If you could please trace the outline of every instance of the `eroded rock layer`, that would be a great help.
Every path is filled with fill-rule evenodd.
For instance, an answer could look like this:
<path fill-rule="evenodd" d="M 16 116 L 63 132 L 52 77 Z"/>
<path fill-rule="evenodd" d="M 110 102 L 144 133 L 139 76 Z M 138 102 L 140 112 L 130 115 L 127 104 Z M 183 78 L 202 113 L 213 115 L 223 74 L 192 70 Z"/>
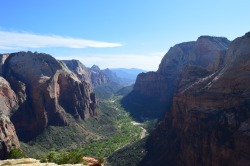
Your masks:
<path fill-rule="evenodd" d="M 230 42 L 226 38 L 205 36 L 201 36 L 194 42 L 189 42 L 178 44 L 171 48 L 167 53 L 162 60 L 157 72 L 153 72 L 143 73 L 138 75 L 134 86 L 134 90 L 126 97 L 122 101 L 124 107 L 139 119 L 143 120 L 145 118 L 157 118 L 162 117 L 166 110 L 170 109 L 174 93 L 177 91 L 179 80 L 184 71 L 195 72 L 199 68 L 194 79 L 206 76 L 218 70 L 223 64 L 226 51 Z M 188 64 L 190 68 L 187 69 Z"/>
<path fill-rule="evenodd" d="M 12 147 L 18 147 L 20 146 L 16 132 L 14 126 L 8 117 L 12 114 L 17 110 L 18 106 L 17 98 L 14 92 L 11 88 L 9 84 L 4 78 L 0 77 L 0 159 L 4 159 L 7 158 L 8 153 Z"/>
<path fill-rule="evenodd" d="M 95 112 L 96 102 L 95 95 L 92 91 L 88 82 L 78 78 L 75 73 L 71 72 L 64 63 L 58 61 L 49 55 L 45 54 L 25 52 L 16 53 L 10 54 L 3 64 L 3 75 L 10 84 L 18 99 L 19 108 L 13 115 L 11 119 L 21 140 L 26 140 L 40 132 L 49 125 L 66 125 L 70 122 L 68 116 L 72 116 L 77 119 L 86 119 L 90 116 L 95 116 Z"/>
<path fill-rule="evenodd" d="M 204 69 L 199 70 L 192 67 L 182 73 L 182 77 L 179 81 L 178 91 L 174 97 L 171 109 L 167 114 L 165 118 L 153 133 L 147 143 L 148 153 L 140 165 L 174 165 L 197 166 L 202 165 L 206 166 L 213 165 L 244 166 L 250 164 L 250 91 L 249 85 L 250 79 L 250 33 L 247 33 L 245 36 L 235 39 L 230 45 L 226 53 L 221 67 L 215 69 L 212 67 L 213 72 L 208 75 L 204 74 Z M 199 77 L 196 76 L 198 73 Z"/>

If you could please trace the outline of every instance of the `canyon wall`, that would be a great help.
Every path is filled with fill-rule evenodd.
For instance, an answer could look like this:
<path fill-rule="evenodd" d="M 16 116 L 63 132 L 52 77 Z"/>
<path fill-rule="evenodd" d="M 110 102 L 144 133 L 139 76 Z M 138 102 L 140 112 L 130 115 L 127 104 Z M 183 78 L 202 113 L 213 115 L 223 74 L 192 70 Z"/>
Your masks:
<path fill-rule="evenodd" d="M 233 166 L 234 165 L 242 166 L 249 165 L 250 161 L 249 157 L 250 155 L 250 114 L 249 110 L 250 106 L 250 89 L 248 84 L 250 80 L 250 33 L 246 33 L 245 36 L 235 39 L 230 45 L 223 59 L 220 63 L 214 63 L 208 66 L 204 72 L 204 68 L 189 66 L 183 71 L 179 80 L 177 89 L 173 99 L 171 110 L 167 112 L 165 118 L 153 132 L 147 142 L 148 153 L 141 163 L 141 165 L 174 165 L 197 166 L 202 165 L 207 166 L 212 165 L 216 166 L 223 165 Z"/>

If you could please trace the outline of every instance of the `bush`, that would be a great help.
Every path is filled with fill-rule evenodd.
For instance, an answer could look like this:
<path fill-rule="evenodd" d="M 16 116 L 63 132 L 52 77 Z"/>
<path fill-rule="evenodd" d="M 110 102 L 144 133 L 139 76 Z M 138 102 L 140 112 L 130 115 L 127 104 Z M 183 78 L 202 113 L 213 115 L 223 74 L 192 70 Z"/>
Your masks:
<path fill-rule="evenodd" d="M 9 153 L 8 155 L 8 159 L 13 159 L 26 158 L 27 157 L 25 153 L 19 148 L 12 148 Z"/>
<path fill-rule="evenodd" d="M 46 155 L 42 157 L 41 162 L 52 162 L 58 164 L 71 164 L 82 163 L 82 153 L 79 151 L 64 152 L 66 151 L 55 152 L 54 150 L 52 151 L 51 151 Z"/>
<path fill-rule="evenodd" d="M 102 157 L 101 156 L 98 160 L 99 165 L 100 164 L 103 164 L 104 162 L 104 158 Z"/>

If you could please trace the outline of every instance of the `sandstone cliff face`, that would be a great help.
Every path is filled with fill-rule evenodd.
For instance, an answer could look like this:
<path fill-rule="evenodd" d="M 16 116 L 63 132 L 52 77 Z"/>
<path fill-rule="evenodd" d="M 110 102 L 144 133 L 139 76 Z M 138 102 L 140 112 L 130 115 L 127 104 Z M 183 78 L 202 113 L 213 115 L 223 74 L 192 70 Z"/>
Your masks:
<path fill-rule="evenodd" d="M 181 75 L 189 75 L 188 71 L 191 72 L 196 72 L 196 69 L 200 68 L 199 69 L 196 74 L 198 74 L 192 79 L 197 79 L 197 76 L 203 77 L 212 73 L 220 68 L 223 64 L 226 51 L 230 42 L 226 38 L 205 36 L 201 36 L 194 42 L 189 42 L 178 44 L 171 48 L 162 60 L 157 72 L 151 72 L 139 74 L 136 81 L 133 92 L 122 100 L 124 106 L 133 113 L 135 111 L 141 116 L 145 116 L 151 118 L 157 118 L 161 117 L 164 112 L 170 108 L 172 101 L 173 95 L 177 90 L 181 78 L 184 87 L 189 82 L 183 83 L 184 79 Z M 140 98 L 147 98 L 148 101 L 153 100 L 152 105 L 148 104 L 147 107 L 144 107 L 144 100 L 140 100 Z M 190 79 L 185 79 L 188 81 Z"/>
<path fill-rule="evenodd" d="M 68 125 L 68 115 L 78 119 L 86 119 L 90 116 L 95 116 L 95 112 L 96 102 L 94 92 L 93 94 L 88 83 L 82 81 L 61 62 L 46 54 L 33 53 L 29 52 L 20 52 L 18 53 L 14 53 L 9 55 L 4 64 L 4 76 L 9 82 L 16 94 L 18 99 L 19 108 L 14 114 L 11 119 L 21 140 L 25 140 L 37 134 L 49 125 Z"/>
<path fill-rule="evenodd" d="M 90 83 L 91 88 L 110 82 L 110 81 L 107 75 L 101 70 L 100 69 L 97 65 L 94 65 L 90 68 L 85 67 L 80 61 L 76 60 L 63 60 L 62 62 L 74 73 L 75 73 L 78 78 L 82 81 L 87 82 L 89 85 Z"/>
<path fill-rule="evenodd" d="M 94 65 L 90 68 L 91 76 L 91 81 L 94 86 L 96 86 L 110 82 L 109 78 L 102 72 L 98 66 Z"/>
<path fill-rule="evenodd" d="M 7 116 L 6 116 L 2 114 L 0 116 L 0 130 L 0 159 L 6 159 L 9 151 L 14 147 L 20 147 L 19 141 L 17 136 L 16 133 L 14 126 Z"/>
<path fill-rule="evenodd" d="M 250 155 L 250 114 L 249 110 L 250 106 L 250 89 L 248 84 L 250 80 L 250 62 L 250 36 L 248 32 L 246 35 L 233 41 L 225 55 L 225 59 L 222 63 L 221 67 L 216 70 L 212 67 L 214 72 L 206 76 L 206 74 L 200 74 L 200 78 L 192 79 L 192 77 L 198 74 L 195 72 L 190 72 L 182 73 L 185 79 L 180 79 L 179 85 L 184 85 L 183 81 L 190 83 L 178 88 L 178 92 L 174 97 L 171 111 L 167 113 L 164 121 L 156 129 L 149 140 L 147 145 L 150 150 L 147 156 L 141 164 L 144 165 L 176 165 L 196 166 L 201 165 L 237 165 L 241 166 L 245 165 L 249 165 L 250 161 L 249 157 Z M 191 76 L 191 80 L 187 81 L 187 76 Z"/>
<path fill-rule="evenodd" d="M 3 159 L 7 158 L 8 153 L 12 147 L 18 147 L 20 146 L 16 132 L 14 127 L 12 123 L 9 119 L 9 116 L 14 113 L 14 112 L 18 107 L 17 97 L 16 96 L 14 92 L 11 88 L 9 84 L 4 78 L 0 77 L 0 159 Z"/>
<path fill-rule="evenodd" d="M 5 115 L 8 116 L 9 116 L 14 113 L 15 109 L 16 111 L 18 107 L 18 101 L 16 95 L 12 89 L 11 88 L 9 84 L 4 78 L 0 76 L 0 112 Z"/>
<path fill-rule="evenodd" d="M 76 74 L 79 79 L 90 84 L 90 85 L 92 84 L 91 79 L 91 74 L 90 70 L 86 67 L 78 60 L 63 60 L 62 62 L 66 64 L 66 65 L 70 70 Z"/>

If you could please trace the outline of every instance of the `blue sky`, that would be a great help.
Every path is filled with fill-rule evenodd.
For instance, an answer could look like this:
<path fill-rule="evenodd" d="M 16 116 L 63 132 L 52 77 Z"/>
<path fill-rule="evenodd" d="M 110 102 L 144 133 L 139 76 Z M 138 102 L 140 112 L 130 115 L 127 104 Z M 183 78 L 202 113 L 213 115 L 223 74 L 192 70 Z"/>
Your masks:
<path fill-rule="evenodd" d="M 249 8 L 250 4 L 250 0 L 201 0 L 191 0 L 187 1 L 181 0 L 174 1 L 160 0 L 78 0 L 71 1 L 67 0 L 39 0 L 41 1 L 27 0 L 22 1 L 14 0 L 1 0 L 0 4 L 1 8 L 0 23 L 0 53 L 6 53 L 27 50 L 43 52 L 50 54 L 58 59 L 78 59 L 87 66 L 98 65 L 102 68 L 115 68 L 119 67 L 130 68 L 134 67 L 149 70 L 157 70 L 159 64 L 162 58 L 171 46 L 181 42 L 196 40 L 201 35 L 224 36 L 231 40 L 243 35 L 250 30 L 250 12 Z"/>

